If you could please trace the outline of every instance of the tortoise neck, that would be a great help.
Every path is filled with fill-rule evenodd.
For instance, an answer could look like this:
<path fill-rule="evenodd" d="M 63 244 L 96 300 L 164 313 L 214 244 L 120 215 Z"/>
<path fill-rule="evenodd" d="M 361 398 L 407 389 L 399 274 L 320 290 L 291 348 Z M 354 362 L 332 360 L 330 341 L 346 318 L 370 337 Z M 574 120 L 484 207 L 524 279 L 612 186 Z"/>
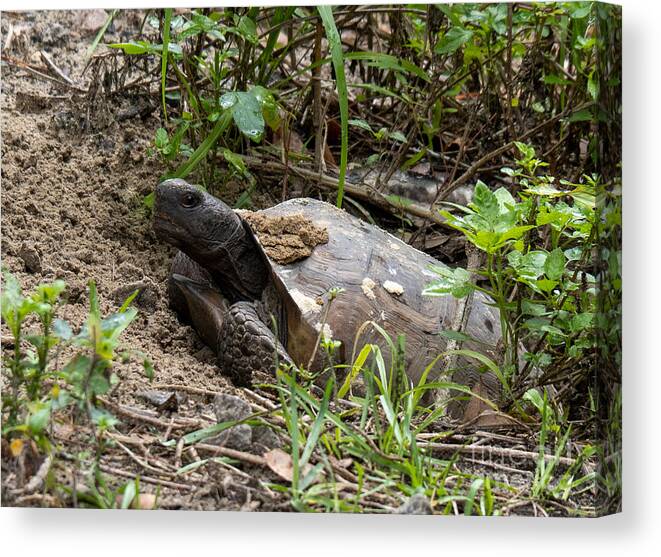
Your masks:
<path fill-rule="evenodd" d="M 256 300 L 261 298 L 270 276 L 265 257 L 260 246 L 243 220 L 238 219 L 237 226 L 231 237 L 218 248 L 218 253 L 213 265 L 210 269 L 214 279 L 231 302 Z"/>

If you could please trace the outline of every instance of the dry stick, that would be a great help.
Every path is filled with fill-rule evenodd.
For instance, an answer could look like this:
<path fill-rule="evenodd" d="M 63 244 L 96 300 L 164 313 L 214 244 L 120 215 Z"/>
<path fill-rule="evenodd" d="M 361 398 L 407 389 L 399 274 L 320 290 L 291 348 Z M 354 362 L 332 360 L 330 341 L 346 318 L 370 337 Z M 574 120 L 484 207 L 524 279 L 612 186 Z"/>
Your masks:
<path fill-rule="evenodd" d="M 40 52 L 40 57 L 53 73 L 58 77 L 65 81 L 70 85 L 75 86 L 75 84 L 72 79 L 68 76 L 55 64 L 50 56 L 42 49 Z"/>
<path fill-rule="evenodd" d="M 10 66 L 26 70 L 27 71 L 35 76 L 58 84 L 62 86 L 70 88 L 82 93 L 87 93 L 88 90 L 75 85 L 70 84 L 66 82 L 43 73 L 33 68 L 27 64 L 11 58 L 7 56 L 2 56 L 2 60 Z"/>
<path fill-rule="evenodd" d="M 140 475 L 140 482 L 149 483 L 157 485 L 190 491 L 194 491 L 196 487 L 190 485 L 154 478 L 148 476 Z M 110 474 L 131 478 L 135 478 L 136 474 L 128 471 L 127 471 L 102 464 L 98 467 L 104 472 Z"/>
<path fill-rule="evenodd" d="M 345 181 L 344 192 L 359 200 L 367 201 L 384 210 L 394 214 L 393 209 L 412 215 L 428 219 L 439 225 L 447 227 L 444 219 L 421 207 L 412 205 L 404 206 L 391 201 L 371 186 Z M 338 187 L 338 178 L 325 174 L 321 174 L 309 169 L 291 165 L 288 167 L 290 172 L 313 182 L 322 189 L 336 191 Z M 252 156 L 244 156 L 244 162 L 249 166 L 272 172 L 282 172 L 285 166 L 277 160 L 265 160 Z"/>
<path fill-rule="evenodd" d="M 245 462 L 249 464 L 260 466 L 267 466 L 266 460 L 263 457 L 249 453 L 228 448 L 209 444 L 200 443 L 193 446 L 199 451 L 203 451 L 210 452 L 217 456 L 224 456 Z"/>
<path fill-rule="evenodd" d="M 458 445 L 442 443 L 428 442 L 430 443 L 421 442 L 419 446 L 441 451 L 466 454 L 479 454 L 482 456 L 497 456 L 515 458 L 523 458 L 535 461 L 539 458 L 540 454 L 536 452 L 491 446 Z M 566 466 L 570 466 L 575 464 L 577 460 L 567 457 L 557 457 L 557 462 Z M 543 453 L 543 457 L 545 461 L 555 461 L 557 456 Z"/>
<path fill-rule="evenodd" d="M 178 429 L 195 427 L 199 428 L 203 424 L 198 420 L 189 419 L 179 418 L 179 421 L 165 422 L 159 419 L 141 414 L 128 408 L 112 402 L 102 397 L 98 397 L 98 400 L 116 412 L 132 419 L 165 429 Z"/>
<path fill-rule="evenodd" d="M 22 492 L 26 494 L 30 494 L 40 489 L 43 485 L 47 475 L 50 470 L 53 460 L 53 456 L 51 453 L 43 462 L 39 468 L 36 473 L 30 480 L 27 485 L 23 488 Z"/>
<path fill-rule="evenodd" d="M 209 396 L 215 396 L 222 393 L 219 391 L 213 391 L 187 385 L 177 384 L 161 383 L 157 383 L 152 386 L 156 389 L 168 389 L 186 392 L 194 394 Z"/>
<path fill-rule="evenodd" d="M 162 469 L 157 468 L 148 463 L 147 461 L 142 459 L 138 456 L 115 437 L 115 440 L 117 444 L 131 459 L 143 468 L 152 472 L 159 474 L 165 474 L 171 477 L 173 474 L 173 472 Z"/>
<path fill-rule="evenodd" d="M 494 462 L 487 461 L 478 459 L 466 458 L 470 462 L 479 465 L 492 468 L 503 471 L 512 473 L 516 473 L 524 475 L 534 475 L 532 471 L 526 470 L 522 470 L 501 464 Z"/>

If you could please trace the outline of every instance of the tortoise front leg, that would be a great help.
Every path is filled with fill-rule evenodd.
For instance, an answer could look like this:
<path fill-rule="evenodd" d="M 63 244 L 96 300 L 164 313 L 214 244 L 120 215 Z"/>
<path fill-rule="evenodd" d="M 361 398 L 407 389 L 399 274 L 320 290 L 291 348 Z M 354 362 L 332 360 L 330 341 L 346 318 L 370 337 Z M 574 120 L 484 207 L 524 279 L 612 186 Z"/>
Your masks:
<path fill-rule="evenodd" d="M 191 282 L 207 288 L 213 288 L 213 282 L 209 272 L 182 252 L 178 251 L 171 264 L 170 273 L 167 286 L 169 303 L 170 308 L 175 311 L 180 321 L 187 323 L 193 323 L 193 316 L 191 313 L 190 302 L 186 287 L 182 282 L 181 277 L 187 279 Z"/>
<path fill-rule="evenodd" d="M 280 363 L 293 364 L 292 360 L 283 346 L 266 324 L 261 320 L 253 303 L 241 301 L 233 304 L 225 314 L 218 341 L 218 361 L 224 372 L 232 377 L 236 385 L 243 386 L 250 385 L 252 374 L 256 371 L 273 374 Z"/>

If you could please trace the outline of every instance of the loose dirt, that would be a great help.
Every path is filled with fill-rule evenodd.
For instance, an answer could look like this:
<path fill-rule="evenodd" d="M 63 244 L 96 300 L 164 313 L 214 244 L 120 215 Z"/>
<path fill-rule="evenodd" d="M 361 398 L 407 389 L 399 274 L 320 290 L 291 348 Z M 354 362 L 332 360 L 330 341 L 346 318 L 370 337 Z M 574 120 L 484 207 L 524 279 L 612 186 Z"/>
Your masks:
<path fill-rule="evenodd" d="M 67 282 L 66 303 L 57 316 L 70 322 L 75 330 L 84 324 L 88 309 L 87 281 L 96 280 L 103 316 L 118 310 L 125 298 L 138 288 L 138 317 L 123 335 L 124 345 L 136 355 L 129 364 L 116 365 L 114 371 L 121 379 L 109 398 L 113 403 L 135 408 L 151 416 L 155 411 L 137 394 L 154 388 L 143 370 L 141 353 L 154 364 L 154 383 L 182 385 L 203 392 L 241 393 L 219 372 L 213 353 L 204 346 L 190 327 L 179 323 L 167 304 L 166 281 L 173 250 L 157 240 L 143 198 L 154 188 L 165 169 L 156 156 L 146 156 L 160 123 L 158 110 L 150 112 L 128 95 L 105 100 L 88 115 L 84 97 L 75 89 L 38 74 L 51 75 L 39 53 L 42 49 L 79 88 L 86 89 L 91 76 L 83 73 L 88 48 L 106 16 L 98 10 L 81 12 L 63 11 L 2 14 L 2 30 L 3 60 L 0 103 L 2 140 L 1 196 L 2 265 L 17 276 L 25 292 L 31 292 L 39 283 L 62 279 Z M 178 489 L 161 489 L 160 508 L 234 509 L 263 507 L 244 477 L 218 472 L 190 495 Z M 144 14 L 122 11 L 107 32 L 104 42 L 125 41 L 137 28 Z M 210 418 L 209 395 L 188 393 L 179 414 Z M 3 474 L 3 488 L 11 489 L 11 473 Z M 114 467 L 127 470 L 136 465 L 129 460 Z M 11 504 L 11 498 L 4 494 L 4 505 Z M 126 483 L 127 477 L 117 477 L 117 482 Z M 155 488 L 144 483 L 146 492 Z M 124 423 L 132 421 L 120 415 Z"/>
<path fill-rule="evenodd" d="M 329 242 L 327 228 L 318 226 L 302 215 L 270 216 L 258 212 L 242 211 L 241 215 L 249 224 L 254 231 L 268 256 L 278 264 L 288 264 L 308 257 L 316 246 Z"/>

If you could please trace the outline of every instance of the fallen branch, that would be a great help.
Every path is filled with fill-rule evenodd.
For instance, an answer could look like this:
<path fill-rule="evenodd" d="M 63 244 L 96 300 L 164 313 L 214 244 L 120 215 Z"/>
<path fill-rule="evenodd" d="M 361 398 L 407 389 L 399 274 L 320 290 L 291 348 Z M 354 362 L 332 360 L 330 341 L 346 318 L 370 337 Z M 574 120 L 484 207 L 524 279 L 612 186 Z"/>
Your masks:
<path fill-rule="evenodd" d="M 420 442 L 419 446 L 443 452 L 448 452 L 475 455 L 491 457 L 496 456 L 511 458 L 520 458 L 535 461 L 540 457 L 540 453 L 536 452 L 490 446 L 474 445 L 459 445 L 429 442 Z M 544 454 L 543 457 L 546 462 L 554 461 L 567 466 L 575 465 L 576 460 L 568 457 L 559 457 L 549 454 Z"/>
<path fill-rule="evenodd" d="M 367 201 L 392 214 L 393 210 L 433 221 L 436 224 L 449 228 L 443 217 L 419 206 L 413 205 L 402 205 L 390 200 L 374 188 L 366 184 L 361 184 L 345 181 L 344 186 L 345 193 L 356 199 Z M 320 188 L 332 191 L 337 191 L 339 182 L 338 178 L 322 173 L 290 164 L 286 167 L 289 173 L 314 182 Z M 282 173 L 285 169 L 285 164 L 275 160 L 264 160 L 254 156 L 244 156 L 243 160 L 249 167 L 268 172 Z"/>

